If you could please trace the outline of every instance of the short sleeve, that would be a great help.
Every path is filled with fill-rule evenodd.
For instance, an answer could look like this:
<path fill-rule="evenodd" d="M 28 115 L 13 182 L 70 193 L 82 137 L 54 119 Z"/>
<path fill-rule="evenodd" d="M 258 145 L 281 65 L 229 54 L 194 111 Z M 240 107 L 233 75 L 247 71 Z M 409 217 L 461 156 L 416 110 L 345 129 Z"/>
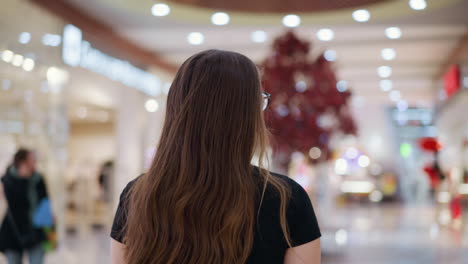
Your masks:
<path fill-rule="evenodd" d="M 125 187 L 120 196 L 119 202 L 115 216 L 113 222 L 111 230 L 111 238 L 121 243 L 123 243 L 124 237 L 125 236 L 124 232 L 125 232 L 124 228 L 126 224 L 127 220 L 128 206 L 127 207 L 128 199 L 128 195 L 129 191 L 133 185 L 135 181 L 132 181 Z"/>
<path fill-rule="evenodd" d="M 298 246 L 315 240 L 321 237 L 321 234 L 317 219 L 310 199 L 306 191 L 297 183 L 291 179 L 287 179 L 291 187 L 291 198 L 287 212 L 287 218 L 290 235 L 293 246 Z"/>

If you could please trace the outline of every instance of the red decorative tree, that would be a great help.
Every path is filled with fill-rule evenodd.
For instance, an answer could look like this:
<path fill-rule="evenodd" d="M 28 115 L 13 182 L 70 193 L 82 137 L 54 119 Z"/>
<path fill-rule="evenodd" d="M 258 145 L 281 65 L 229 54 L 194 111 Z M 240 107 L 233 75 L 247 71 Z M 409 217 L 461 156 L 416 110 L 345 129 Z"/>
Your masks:
<path fill-rule="evenodd" d="M 291 154 L 297 151 L 307 154 L 311 152 L 310 162 L 315 163 L 330 159 L 332 151 L 329 144 L 332 135 L 337 133 L 346 134 L 356 134 L 356 127 L 348 105 L 351 93 L 347 88 L 345 82 L 338 83 L 332 64 L 324 58 L 323 54 L 312 60 L 309 55 L 310 43 L 299 39 L 293 32 L 289 31 L 275 40 L 270 55 L 263 61 L 263 86 L 266 91 L 272 94 L 270 109 L 267 114 L 267 121 L 274 137 L 274 158 L 283 168 L 289 163 Z"/>

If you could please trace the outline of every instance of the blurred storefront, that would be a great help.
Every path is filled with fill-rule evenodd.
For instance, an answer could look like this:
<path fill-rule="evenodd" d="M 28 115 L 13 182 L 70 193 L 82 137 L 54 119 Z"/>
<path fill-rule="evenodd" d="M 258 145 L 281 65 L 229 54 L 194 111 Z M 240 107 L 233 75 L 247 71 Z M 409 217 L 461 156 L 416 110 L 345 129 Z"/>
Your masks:
<path fill-rule="evenodd" d="M 1 53 L 0 70 L 1 74 L 0 135 L 0 170 L 5 170 L 17 148 L 26 147 L 37 151 L 39 159 L 39 168 L 46 176 L 58 220 L 61 238 L 68 231 L 88 232 L 94 227 L 109 227 L 116 201 L 121 190 L 128 181 L 141 173 L 153 155 L 163 118 L 164 98 L 169 85 L 154 74 L 133 65 L 124 58 L 116 58 L 96 48 L 85 39 L 87 33 L 27 1 L 7 1 L 2 4 L 1 18 L 2 38 L 0 42 Z M 15 16 L 28 13 L 28 19 L 16 24 Z"/>

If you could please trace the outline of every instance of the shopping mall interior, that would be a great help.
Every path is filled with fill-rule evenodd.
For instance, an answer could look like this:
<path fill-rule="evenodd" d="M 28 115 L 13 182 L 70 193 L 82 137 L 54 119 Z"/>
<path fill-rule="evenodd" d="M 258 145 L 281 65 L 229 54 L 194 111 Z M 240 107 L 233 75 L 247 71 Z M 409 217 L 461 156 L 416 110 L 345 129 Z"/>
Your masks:
<path fill-rule="evenodd" d="M 0 15 L 0 171 L 4 173 L 18 147 L 27 147 L 37 154 L 39 170 L 45 175 L 56 221 L 58 246 L 46 255 L 45 263 L 110 263 L 110 228 L 120 193 L 128 182 L 147 170 L 155 153 L 165 115 L 166 99 L 175 73 L 185 59 L 202 50 L 215 49 L 235 51 L 246 55 L 257 64 L 262 75 L 263 88 L 272 95 L 267 121 L 276 132 L 272 138 L 278 148 L 271 152 L 272 168 L 289 176 L 303 186 L 312 200 L 322 232 L 322 263 L 414 263 L 455 264 L 468 263 L 468 114 L 468 0 L 358 0 L 352 1 L 260 0 L 250 1 L 166 0 L 1 0 Z M 5 207 L 4 199 L 0 199 L 2 218 Z M 0 254 L 0 264 L 6 262 Z"/>

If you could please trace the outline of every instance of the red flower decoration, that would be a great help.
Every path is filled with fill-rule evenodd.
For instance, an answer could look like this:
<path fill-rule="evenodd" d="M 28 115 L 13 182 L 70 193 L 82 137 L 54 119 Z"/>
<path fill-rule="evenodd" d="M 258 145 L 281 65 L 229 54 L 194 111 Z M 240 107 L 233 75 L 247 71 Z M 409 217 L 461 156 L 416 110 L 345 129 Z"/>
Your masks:
<path fill-rule="evenodd" d="M 440 183 L 440 179 L 437 171 L 435 167 L 434 169 L 434 166 L 430 165 L 427 166 L 423 168 L 425 169 L 423 169 L 427 174 L 429 178 L 430 182 L 432 188 L 437 188 Z"/>
<path fill-rule="evenodd" d="M 461 199 L 459 195 L 453 199 L 450 203 L 450 208 L 451 214 L 453 219 L 457 219 L 461 217 L 462 213 Z"/>
<path fill-rule="evenodd" d="M 440 150 L 441 148 L 441 146 L 439 142 L 435 138 L 431 137 L 423 137 L 425 138 L 421 138 L 419 144 L 420 142 L 420 147 L 424 150 L 430 152 L 436 152 Z"/>

